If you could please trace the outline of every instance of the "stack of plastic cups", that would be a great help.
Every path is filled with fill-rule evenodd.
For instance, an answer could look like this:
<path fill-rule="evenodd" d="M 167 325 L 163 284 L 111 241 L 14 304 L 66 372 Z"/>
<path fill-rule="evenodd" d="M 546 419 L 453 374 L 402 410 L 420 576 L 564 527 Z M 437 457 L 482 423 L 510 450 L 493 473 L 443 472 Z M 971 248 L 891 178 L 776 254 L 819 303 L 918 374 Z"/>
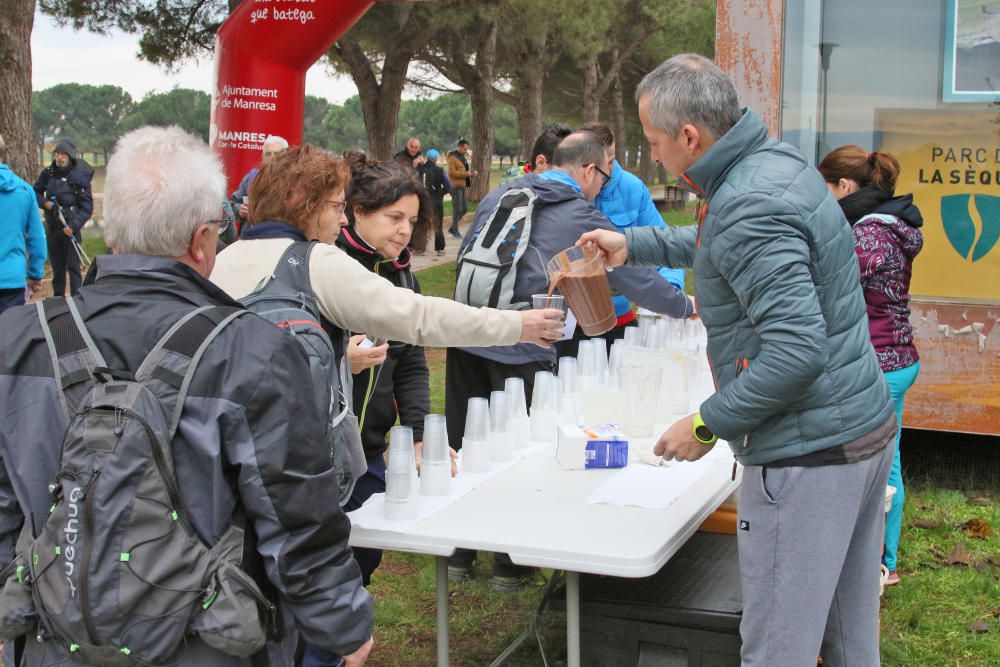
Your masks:
<path fill-rule="evenodd" d="M 462 472 L 479 473 L 489 472 L 491 466 L 491 440 L 489 406 L 488 399 L 476 397 L 469 399 L 464 434 L 462 444 Z"/>
<path fill-rule="evenodd" d="M 534 379 L 530 417 L 531 441 L 539 443 L 551 443 L 557 440 L 558 391 L 557 378 L 549 371 L 539 371 L 535 373 Z"/>
<path fill-rule="evenodd" d="M 560 387 L 559 406 L 559 423 L 570 423 L 577 424 L 582 410 L 582 397 L 578 375 L 577 359 L 571 357 L 563 357 L 559 359 L 558 375 Z"/>
<path fill-rule="evenodd" d="M 640 310 L 638 320 L 638 328 L 640 345 L 649 347 L 650 335 L 656 324 L 657 318 L 655 314 L 646 311 Z"/>
<path fill-rule="evenodd" d="M 611 347 L 608 369 L 608 385 L 615 389 L 620 387 L 618 376 L 622 363 L 623 348 L 628 344 L 623 340 L 616 340 Z"/>
<path fill-rule="evenodd" d="M 507 396 L 510 412 L 511 432 L 515 448 L 523 448 L 529 445 L 531 438 L 531 430 L 525 395 L 524 382 L 521 378 L 513 377 L 505 380 L 505 392 Z"/>
<path fill-rule="evenodd" d="M 491 460 L 495 463 L 509 462 L 515 458 L 515 449 L 511 427 L 510 408 L 508 398 L 505 391 L 493 391 L 490 396 L 489 411 L 492 443 L 491 450 Z"/>
<path fill-rule="evenodd" d="M 386 475 L 385 517 L 391 520 L 402 520 L 415 518 L 418 510 L 419 487 L 413 448 L 413 433 L 411 427 L 395 426 L 390 431 L 388 465 Z"/>
<path fill-rule="evenodd" d="M 641 347 L 643 343 L 638 327 L 625 327 L 624 345 L 630 346 Z"/>
<path fill-rule="evenodd" d="M 609 362 L 607 342 L 604 338 L 594 338 L 592 341 L 598 372 L 599 384 L 603 386 L 608 386 L 609 382 Z"/>
<path fill-rule="evenodd" d="M 671 320 L 668 318 L 662 318 L 656 322 L 655 335 L 657 344 L 655 349 L 662 349 L 669 346 L 669 344 L 671 337 Z"/>
<path fill-rule="evenodd" d="M 592 339 L 584 340 L 579 343 L 576 365 L 579 387 L 579 391 L 584 392 L 595 387 L 599 384 L 599 374 L 597 360 L 596 340 Z M 560 367 L 560 375 L 562 375 L 562 370 Z"/>
<path fill-rule="evenodd" d="M 424 421 L 422 459 L 420 470 L 420 494 L 431 496 L 439 496 L 446 495 L 450 492 L 451 484 L 451 463 L 448 448 L 448 439 L 445 416 L 437 414 L 427 414 Z"/>

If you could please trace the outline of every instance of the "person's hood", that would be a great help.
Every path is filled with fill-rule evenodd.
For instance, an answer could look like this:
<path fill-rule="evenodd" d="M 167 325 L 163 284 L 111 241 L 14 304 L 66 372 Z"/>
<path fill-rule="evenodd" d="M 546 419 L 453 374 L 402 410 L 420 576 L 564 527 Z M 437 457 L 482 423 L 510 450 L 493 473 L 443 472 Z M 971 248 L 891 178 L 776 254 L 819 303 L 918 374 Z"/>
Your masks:
<path fill-rule="evenodd" d="M 25 183 L 5 164 L 0 164 L 0 192 L 12 192 L 25 187 Z"/>
<path fill-rule="evenodd" d="M 77 154 L 77 148 L 72 140 L 63 138 L 59 140 L 55 145 L 53 152 L 61 152 L 70 156 L 70 158 L 76 158 Z"/>
<path fill-rule="evenodd" d="M 892 198 L 874 210 L 875 213 L 894 215 L 899 218 L 911 227 L 918 228 L 923 227 L 923 220 L 922 215 L 918 208 L 913 204 L 913 196 L 910 194 Z"/>
<path fill-rule="evenodd" d="M 583 199 L 583 194 L 569 185 L 552 179 L 542 178 L 539 174 L 529 173 L 523 177 L 511 182 L 509 187 L 530 187 L 534 190 L 540 201 L 546 204 L 553 204 L 578 198 Z"/>
<path fill-rule="evenodd" d="M 408 270 L 411 265 L 411 254 L 409 248 L 405 248 L 397 258 L 391 259 L 384 258 L 366 241 L 359 235 L 353 225 L 342 228 L 336 244 L 339 248 L 371 270 L 375 270 L 378 265 L 380 275 L 390 274 L 402 270 Z"/>
<path fill-rule="evenodd" d="M 913 204 L 912 195 L 894 197 L 892 192 L 868 186 L 857 191 L 843 198 L 839 201 L 851 226 L 877 224 L 892 233 L 903 253 L 911 260 L 922 250 L 923 238 L 919 228 L 924 223 L 919 209 Z"/>

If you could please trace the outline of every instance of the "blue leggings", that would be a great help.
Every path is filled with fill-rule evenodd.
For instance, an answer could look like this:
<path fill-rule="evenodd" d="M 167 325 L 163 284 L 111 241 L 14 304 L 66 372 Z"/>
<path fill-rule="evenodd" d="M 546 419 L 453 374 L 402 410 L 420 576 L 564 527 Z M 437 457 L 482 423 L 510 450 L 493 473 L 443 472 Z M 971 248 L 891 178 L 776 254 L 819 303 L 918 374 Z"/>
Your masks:
<path fill-rule="evenodd" d="M 902 479 L 899 446 L 905 395 L 918 376 L 920 366 L 919 362 L 902 369 L 886 372 L 885 377 L 890 389 L 890 393 L 895 406 L 897 423 L 901 426 L 896 438 L 894 456 L 888 480 L 888 484 L 896 488 L 897 490 L 886 518 L 884 561 L 887 568 L 892 571 L 896 569 L 905 494 Z"/>

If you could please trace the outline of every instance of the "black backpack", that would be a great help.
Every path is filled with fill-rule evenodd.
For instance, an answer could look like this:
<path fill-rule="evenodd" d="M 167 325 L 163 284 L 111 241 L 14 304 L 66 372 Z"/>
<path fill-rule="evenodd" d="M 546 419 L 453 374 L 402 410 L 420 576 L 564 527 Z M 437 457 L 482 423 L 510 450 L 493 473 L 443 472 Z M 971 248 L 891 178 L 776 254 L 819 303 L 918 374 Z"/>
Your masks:
<path fill-rule="evenodd" d="M 16 558 L 0 575 L 5 584 L 0 597 L 0 637 L 8 641 L 33 630 L 53 663 L 76 662 L 105 665 L 161 664 L 177 660 L 188 635 L 197 634 L 210 646 L 231 655 L 246 657 L 262 649 L 266 639 L 265 619 L 273 622 L 276 609 L 240 566 L 245 541 L 240 515 L 215 545 L 206 544 L 192 528 L 178 488 L 171 447 L 192 378 L 204 351 L 227 325 L 247 311 L 206 305 L 183 316 L 156 344 L 135 372 L 109 369 L 83 323 L 72 298 L 55 298 L 37 304 L 38 314 L 49 350 L 67 424 L 60 457 L 60 471 L 49 487 L 52 503 L 40 535 L 33 535 L 32 520 L 26 520 L 16 547 Z"/>
<path fill-rule="evenodd" d="M 281 256 L 272 274 L 266 277 L 252 293 L 240 299 L 246 308 L 287 331 L 302 347 L 308 356 L 318 409 L 328 417 L 326 438 L 329 446 L 330 460 L 337 474 L 341 507 L 348 502 L 358 478 L 366 473 L 367 467 L 357 419 L 351 410 L 347 397 L 350 393 L 350 374 L 338 363 L 336 351 L 317 307 L 309 274 L 309 261 L 315 242 L 292 242 Z M 340 350 L 346 349 L 346 334 L 340 329 L 329 327 L 339 339 Z"/>

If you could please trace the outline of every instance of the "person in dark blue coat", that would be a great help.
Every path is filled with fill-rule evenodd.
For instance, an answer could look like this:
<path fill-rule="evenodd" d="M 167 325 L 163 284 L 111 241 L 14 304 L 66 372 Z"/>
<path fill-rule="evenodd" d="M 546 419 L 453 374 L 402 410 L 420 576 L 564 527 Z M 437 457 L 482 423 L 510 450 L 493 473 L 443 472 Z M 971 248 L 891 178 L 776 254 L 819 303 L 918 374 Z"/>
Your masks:
<path fill-rule="evenodd" d="M 42 170 L 34 186 L 38 206 L 44 209 L 47 232 L 48 255 L 53 273 L 52 285 L 55 296 L 65 296 L 67 271 L 69 275 L 71 295 L 76 296 L 81 284 L 81 268 L 80 259 L 72 245 L 74 240 L 81 242 L 81 230 L 93 213 L 93 196 L 91 188 L 93 168 L 82 160 L 76 159 L 77 148 L 70 139 L 60 139 L 54 148 L 52 164 Z"/>

